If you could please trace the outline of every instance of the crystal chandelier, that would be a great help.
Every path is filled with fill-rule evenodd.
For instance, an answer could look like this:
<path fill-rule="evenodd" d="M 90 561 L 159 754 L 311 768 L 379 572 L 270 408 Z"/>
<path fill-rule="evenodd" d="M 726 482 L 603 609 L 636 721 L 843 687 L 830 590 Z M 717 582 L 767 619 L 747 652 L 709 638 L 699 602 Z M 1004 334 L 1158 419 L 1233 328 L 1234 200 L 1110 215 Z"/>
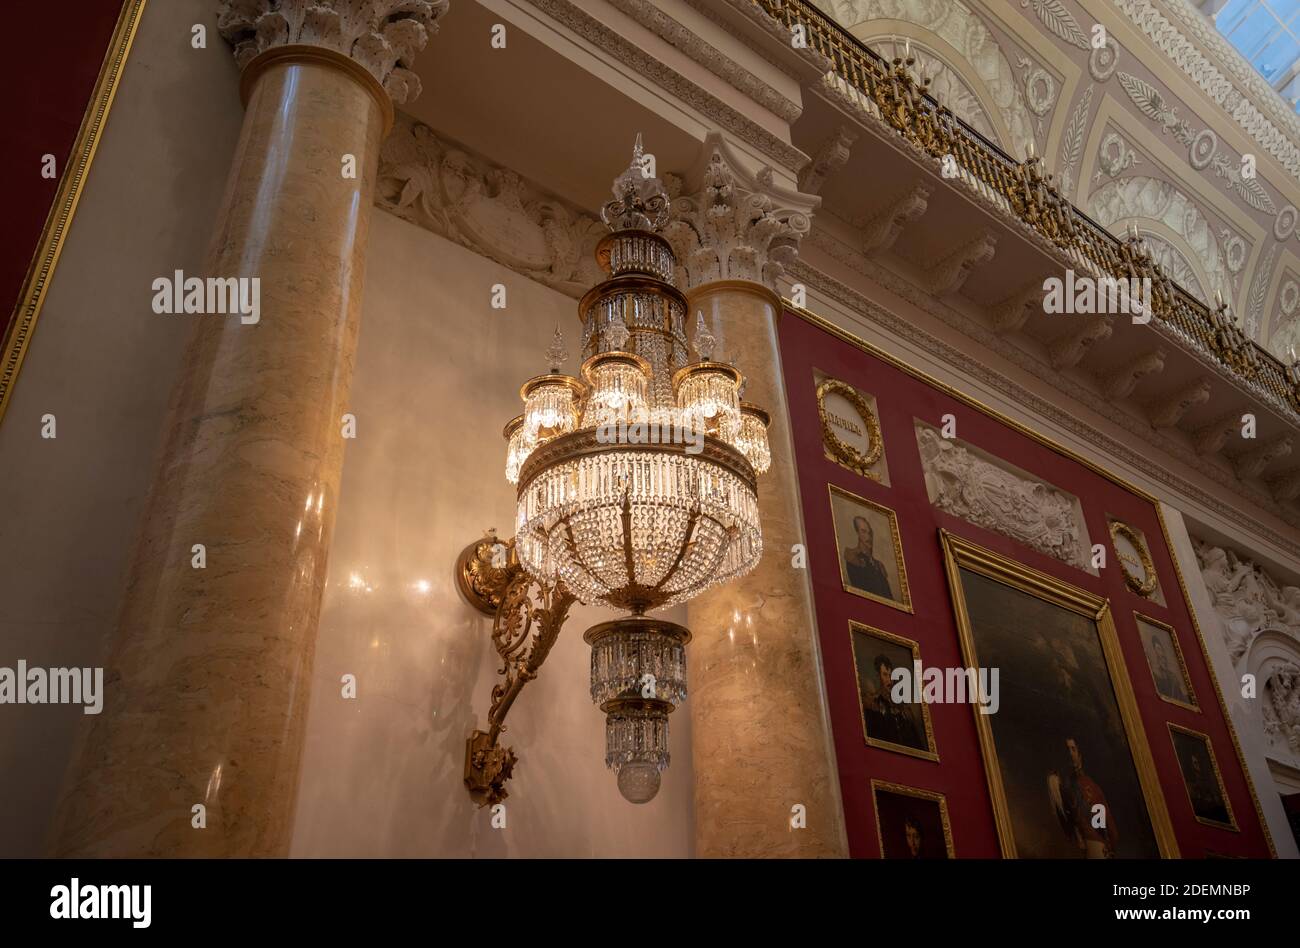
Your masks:
<path fill-rule="evenodd" d="M 763 551 L 755 480 L 769 468 L 768 414 L 741 399 L 745 379 L 716 351 L 716 340 L 698 315 L 691 361 L 686 333 L 688 302 L 671 282 L 677 265 L 671 246 L 659 232 L 668 220 L 668 198 L 659 179 L 647 174 L 639 135 L 630 167 L 614 181 L 614 198 L 601 209 L 610 233 L 599 242 L 595 256 L 608 277 L 580 300 L 582 354 L 581 379 L 563 373 L 568 357 L 559 328 L 547 355 L 548 371 L 522 386 L 523 413 L 506 425 L 506 479 L 518 485 L 514 553 L 522 572 L 546 589 L 566 591 L 584 603 L 607 605 L 630 615 L 592 627 L 584 638 L 592 646 L 591 697 L 606 715 L 606 760 L 624 797 L 637 804 L 653 799 L 668 763 L 668 714 L 686 698 L 685 648 L 691 633 L 680 625 L 646 616 L 646 612 L 686 601 L 708 588 L 747 573 Z"/>

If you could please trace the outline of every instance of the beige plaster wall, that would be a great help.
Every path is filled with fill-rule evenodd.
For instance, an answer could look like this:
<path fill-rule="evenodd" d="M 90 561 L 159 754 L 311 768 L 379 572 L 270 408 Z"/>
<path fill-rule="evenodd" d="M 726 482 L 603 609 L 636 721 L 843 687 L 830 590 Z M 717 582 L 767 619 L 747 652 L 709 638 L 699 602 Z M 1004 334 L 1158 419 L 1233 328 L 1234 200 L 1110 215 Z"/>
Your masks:
<path fill-rule="evenodd" d="M 520 411 L 519 385 L 546 370 L 544 354 L 557 323 L 566 335 L 570 373 L 576 373 L 580 354 L 576 301 L 382 211 L 373 212 L 360 343 L 352 396 L 358 436 L 348 446 L 325 600 L 322 609 L 292 852 L 296 856 L 689 856 L 693 837 L 690 714 L 683 708 L 671 717 L 671 765 L 657 799 L 641 807 L 624 802 L 604 764 L 604 718 L 589 700 L 589 651 L 581 633 L 614 613 L 577 606 L 537 680 L 528 685 L 512 710 L 505 739 L 520 756 L 506 805 L 506 828 L 492 828 L 491 811 L 475 809 L 462 785 L 465 737 L 484 722 L 499 661 L 489 639 L 490 621 L 464 603 L 454 587 L 453 564 L 460 550 L 490 526 L 513 536 L 514 488 L 505 481 L 502 425 Z M 493 311 L 489 303 L 493 283 L 507 287 L 507 308 Z M 356 675 L 357 698 L 343 699 L 341 678 Z M 681 608 L 666 615 L 684 622 Z"/>
<path fill-rule="evenodd" d="M 215 5 L 209 0 L 169 0 L 148 5 L 7 412 L 0 424 L 0 478 L 6 499 L 0 537 L 0 666 L 96 666 L 105 659 L 126 566 L 179 358 L 194 316 L 155 315 L 150 282 L 179 268 L 190 274 L 200 269 L 241 121 L 235 64 L 215 30 Z M 0 716 L 0 856 L 37 856 L 83 712 L 79 706 L 3 705 Z M 197 22 L 209 25 L 209 49 L 191 49 L 189 28 Z M 55 414 L 57 438 L 41 439 L 41 416 Z"/>

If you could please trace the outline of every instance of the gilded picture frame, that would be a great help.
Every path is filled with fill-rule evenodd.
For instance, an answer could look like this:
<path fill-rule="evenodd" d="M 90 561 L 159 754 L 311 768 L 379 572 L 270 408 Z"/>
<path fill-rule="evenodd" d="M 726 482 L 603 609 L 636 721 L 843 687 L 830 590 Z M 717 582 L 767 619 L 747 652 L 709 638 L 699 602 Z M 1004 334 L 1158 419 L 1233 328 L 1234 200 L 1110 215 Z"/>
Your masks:
<path fill-rule="evenodd" d="M 836 558 L 844 591 L 911 614 L 913 610 L 902 544 L 895 511 L 890 508 L 832 484 L 828 486 L 833 526 L 836 542 Z M 845 561 L 845 548 L 855 536 L 856 522 L 859 517 L 866 519 L 871 526 L 873 559 L 878 526 L 887 524 L 890 559 L 886 561 L 876 560 L 876 566 L 887 571 L 892 565 L 894 582 L 889 582 L 890 597 L 872 591 L 853 582 Z M 856 539 L 860 546 L 863 541 L 859 534 Z"/>
<path fill-rule="evenodd" d="M 1211 740 L 1207 734 L 1170 722 L 1166 722 L 1179 766 L 1185 793 L 1195 819 L 1205 825 L 1232 832 L 1241 832 L 1235 816 Z M 1204 816 L 1198 810 L 1198 803 L 1193 794 L 1191 782 L 1198 780 L 1195 775 L 1189 776 L 1183 752 L 1178 739 L 1178 735 L 1195 742 L 1203 749 L 1208 758 L 1216 789 L 1228 817 L 1224 821 Z"/>
<path fill-rule="evenodd" d="M 868 746 L 935 762 L 939 761 L 929 706 L 925 701 L 914 702 L 919 706 L 923 735 L 926 745 L 924 749 L 871 736 L 868 726 L 866 705 L 864 701 L 862 675 L 866 664 L 868 671 L 874 670 L 873 657 L 859 651 L 859 637 L 873 638 L 893 645 L 908 652 L 913 663 L 921 662 L 919 642 L 854 620 L 849 620 L 849 628 L 851 650 L 854 660 L 856 684 L 864 740 Z"/>
<path fill-rule="evenodd" d="M 1134 616 L 1149 671 L 1157 694 L 1163 701 L 1200 714 L 1200 708 L 1176 631 L 1173 626 L 1135 610 Z M 1164 630 L 1172 644 L 1174 658 L 1186 692 L 1191 701 L 1185 702 L 1166 694 L 1161 686 L 1154 667 L 1151 662 L 1151 658 L 1141 626 L 1143 623 Z"/>
<path fill-rule="evenodd" d="M 1111 610 L 1109 600 L 991 551 L 940 528 L 940 540 L 964 661 L 972 669 L 981 667 L 961 573 L 964 569 L 1064 610 L 1093 621 L 1125 740 L 1155 846 L 1161 858 L 1179 858 L 1179 848 L 1123 657 Z M 1001 851 L 1004 858 L 1018 858 L 1016 831 L 990 717 L 972 705 Z"/>
<path fill-rule="evenodd" d="M 878 844 L 881 858 L 890 858 L 886 855 L 885 836 L 879 797 L 881 792 L 921 800 L 936 804 L 942 828 L 945 852 L 948 859 L 956 859 L 951 826 L 945 794 L 872 778 L 871 783 L 872 804 L 876 823 Z"/>
<path fill-rule="evenodd" d="M 0 323 L 0 422 L 4 418 L 41 314 L 48 289 L 52 281 L 110 112 L 148 0 L 121 0 L 120 13 L 62 174 L 8 325 Z"/>
<path fill-rule="evenodd" d="M 1172 549 L 1174 541 L 1167 518 L 1158 499 L 1147 491 L 1090 458 L 1071 449 L 1017 419 L 883 349 L 786 297 L 782 297 L 786 310 L 798 319 L 876 360 L 923 384 L 960 404 L 978 412 L 1059 456 L 1068 459 L 1152 506 L 1159 529 L 1158 537 L 1167 549 Z M 1213 674 L 1210 679 L 1213 700 L 1226 725 L 1235 760 L 1241 770 L 1253 812 L 1270 856 L 1276 858 L 1277 846 L 1262 807 L 1260 794 L 1246 762 L 1237 728 L 1233 720 L 1219 680 Z M 1173 591 L 1182 603 L 1190 605 L 1187 580 L 1176 556 L 1172 560 Z M 1192 609 L 1189 618 L 1201 658 L 1208 666 L 1212 661 L 1205 632 Z"/>
<path fill-rule="evenodd" d="M 866 401 L 855 387 L 838 379 L 826 378 L 817 386 L 816 397 L 825 456 L 851 471 L 872 480 L 880 481 L 880 475 L 871 469 L 881 458 L 883 451 L 883 441 L 878 421 Z M 829 411 L 826 405 L 826 396 L 833 393 L 847 400 L 862 421 L 869 445 L 865 453 L 842 440 L 834 430 Z"/>

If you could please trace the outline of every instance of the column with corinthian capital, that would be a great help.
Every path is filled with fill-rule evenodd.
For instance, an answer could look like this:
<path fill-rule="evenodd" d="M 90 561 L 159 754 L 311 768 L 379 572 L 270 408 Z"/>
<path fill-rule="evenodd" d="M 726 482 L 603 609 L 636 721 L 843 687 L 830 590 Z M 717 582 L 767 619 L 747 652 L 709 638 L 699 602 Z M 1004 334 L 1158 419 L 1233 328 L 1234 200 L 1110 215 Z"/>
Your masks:
<path fill-rule="evenodd" d="M 257 316 L 198 315 L 171 404 L 161 452 L 133 556 L 106 676 L 104 710 L 84 735 L 56 814 L 52 850 L 57 855 L 124 856 L 259 856 L 288 854 L 315 640 L 343 459 L 343 428 L 353 367 L 370 216 L 381 139 L 392 122 L 394 108 L 420 92 L 411 64 L 449 5 L 444 0 L 222 0 L 218 24 L 240 64 L 245 115 L 204 276 L 257 279 Z"/>
<path fill-rule="evenodd" d="M 819 199 L 775 186 L 767 173 L 751 175 L 717 133 L 707 136 L 699 164 L 685 179 L 686 195 L 675 198 L 665 235 L 674 243 L 691 308 L 722 329 L 723 357 L 746 371 L 746 399 L 769 409 L 772 469 L 758 481 L 765 553 L 753 573 L 705 592 L 687 605 L 692 632 L 690 701 L 695 782 L 696 850 L 701 857 L 831 857 L 848 855 L 827 715 L 807 571 L 792 568 L 791 545 L 803 542 L 799 497 L 776 329 L 782 305 L 774 287 L 785 266 L 793 261 Z M 798 805 L 804 808 L 806 828 L 791 825 Z"/>

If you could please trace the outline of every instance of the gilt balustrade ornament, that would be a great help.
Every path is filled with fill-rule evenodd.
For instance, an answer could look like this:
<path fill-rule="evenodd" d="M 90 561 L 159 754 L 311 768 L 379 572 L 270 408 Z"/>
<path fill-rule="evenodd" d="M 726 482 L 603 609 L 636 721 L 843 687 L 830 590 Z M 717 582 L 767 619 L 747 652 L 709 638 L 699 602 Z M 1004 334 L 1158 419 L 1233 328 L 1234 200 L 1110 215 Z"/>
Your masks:
<path fill-rule="evenodd" d="M 892 129 L 932 159 L 954 168 L 961 179 L 995 200 L 1074 260 L 1074 265 L 1105 275 L 1127 279 L 1149 277 L 1152 281 L 1151 315 L 1281 405 L 1300 414 L 1300 366 L 1286 365 L 1252 341 L 1222 309 L 1211 309 L 1181 288 L 1153 260 L 1140 239 L 1119 240 L 1062 197 L 1050 174 L 1043 174 L 1040 159 L 1031 152 L 1024 162 L 1017 162 L 930 95 L 928 79 L 914 76 L 915 58 L 908 47 L 886 60 L 805 0 L 754 0 L 764 13 L 793 32 L 797 26 L 810 50 L 825 57 L 836 77 L 869 101 Z"/>

